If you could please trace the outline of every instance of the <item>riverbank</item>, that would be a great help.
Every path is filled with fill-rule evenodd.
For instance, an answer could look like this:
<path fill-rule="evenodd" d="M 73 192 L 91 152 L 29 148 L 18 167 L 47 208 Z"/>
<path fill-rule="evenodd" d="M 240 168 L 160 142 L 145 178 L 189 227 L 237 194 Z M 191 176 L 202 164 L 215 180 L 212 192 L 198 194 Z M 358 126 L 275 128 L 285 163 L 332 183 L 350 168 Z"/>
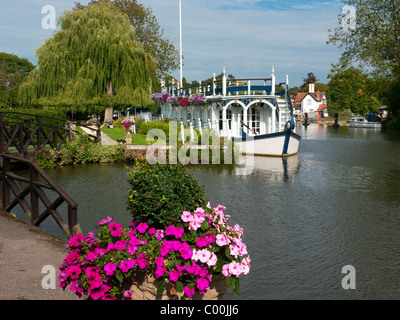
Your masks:
<path fill-rule="evenodd" d="M 335 119 L 331 118 L 321 118 L 319 119 L 309 119 L 309 123 L 313 123 L 318 124 L 332 126 L 335 124 Z M 348 126 L 347 120 L 338 120 L 338 124 L 341 126 Z M 297 125 L 302 125 L 304 122 L 304 120 L 296 120 Z"/>

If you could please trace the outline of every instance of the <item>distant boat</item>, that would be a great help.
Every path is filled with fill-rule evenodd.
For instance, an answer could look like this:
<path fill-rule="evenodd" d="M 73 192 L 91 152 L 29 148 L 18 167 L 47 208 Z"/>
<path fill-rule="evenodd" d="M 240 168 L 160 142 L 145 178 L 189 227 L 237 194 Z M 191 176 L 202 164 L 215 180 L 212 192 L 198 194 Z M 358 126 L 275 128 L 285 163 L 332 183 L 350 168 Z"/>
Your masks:
<path fill-rule="evenodd" d="M 350 127 L 365 128 L 381 128 L 381 119 L 378 115 L 369 114 L 363 117 L 354 117 L 347 121 Z"/>

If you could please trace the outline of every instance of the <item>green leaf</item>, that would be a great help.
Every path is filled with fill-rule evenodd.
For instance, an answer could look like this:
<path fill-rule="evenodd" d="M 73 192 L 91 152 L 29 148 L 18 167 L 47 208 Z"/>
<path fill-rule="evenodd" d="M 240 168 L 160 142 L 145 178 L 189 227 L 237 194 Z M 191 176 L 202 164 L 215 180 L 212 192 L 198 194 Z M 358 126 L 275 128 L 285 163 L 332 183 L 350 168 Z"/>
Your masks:
<path fill-rule="evenodd" d="M 183 283 L 179 281 L 177 281 L 176 284 L 176 290 L 181 293 L 183 292 Z"/>
<path fill-rule="evenodd" d="M 157 289 L 157 295 L 161 295 L 163 293 L 165 286 L 165 280 L 162 280 L 160 284 Z"/>

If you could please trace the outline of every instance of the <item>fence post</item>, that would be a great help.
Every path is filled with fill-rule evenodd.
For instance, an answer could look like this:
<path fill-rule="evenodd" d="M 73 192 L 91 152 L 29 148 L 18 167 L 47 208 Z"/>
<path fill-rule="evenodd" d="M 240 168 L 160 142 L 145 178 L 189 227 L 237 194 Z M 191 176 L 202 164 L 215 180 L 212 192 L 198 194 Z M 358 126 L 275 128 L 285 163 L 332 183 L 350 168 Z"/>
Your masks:
<path fill-rule="evenodd" d="M 30 190 L 31 210 L 31 223 L 34 225 L 39 216 L 39 198 L 37 193 L 35 189 L 34 183 L 38 181 L 38 174 L 31 164 L 29 165 L 30 183 Z"/>
<path fill-rule="evenodd" d="M 37 135 L 36 151 L 37 155 L 42 149 L 41 142 L 41 129 L 42 131 L 41 124 L 41 116 L 38 115 L 37 117 L 36 115 Z"/>
<path fill-rule="evenodd" d="M 82 231 L 81 228 L 78 222 L 77 209 L 78 208 L 73 207 L 70 205 L 68 205 L 68 219 L 69 231 L 71 235 L 71 236 L 76 235 L 83 232 Z"/>
<path fill-rule="evenodd" d="M 6 157 L 5 157 L 3 153 L 2 158 L 3 163 L 2 182 L 2 210 L 5 211 L 5 210 L 10 204 L 10 187 L 7 178 L 7 174 L 10 170 L 10 160 Z"/>

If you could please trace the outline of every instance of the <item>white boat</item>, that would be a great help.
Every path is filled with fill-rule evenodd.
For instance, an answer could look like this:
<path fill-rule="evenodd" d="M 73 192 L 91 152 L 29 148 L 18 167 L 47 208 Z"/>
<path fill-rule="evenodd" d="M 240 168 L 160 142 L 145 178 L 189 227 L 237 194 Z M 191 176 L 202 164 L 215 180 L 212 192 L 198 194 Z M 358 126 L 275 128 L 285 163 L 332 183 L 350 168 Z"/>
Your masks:
<path fill-rule="evenodd" d="M 222 86 L 218 87 L 215 74 L 211 85 L 194 89 L 179 88 L 178 84 L 167 87 L 162 83 L 163 93 L 153 95 L 153 99 L 160 101 L 162 118 L 178 121 L 183 125 L 200 130 L 204 128 L 211 129 L 221 137 L 232 139 L 242 153 L 252 155 L 285 157 L 297 154 L 301 137 L 295 133 L 296 127 L 289 91 L 289 85 L 288 76 L 286 76 L 286 82 L 280 83 L 281 86 L 286 84 L 283 92 L 275 92 L 276 82 L 274 68 L 270 78 L 227 79 L 225 71 L 223 71 Z M 202 96 L 202 101 L 195 100 L 192 96 Z"/>
<path fill-rule="evenodd" d="M 369 114 L 363 117 L 359 116 L 360 117 L 354 117 L 347 121 L 350 127 L 365 128 L 381 128 L 381 118 L 377 116 L 372 114 Z"/>

